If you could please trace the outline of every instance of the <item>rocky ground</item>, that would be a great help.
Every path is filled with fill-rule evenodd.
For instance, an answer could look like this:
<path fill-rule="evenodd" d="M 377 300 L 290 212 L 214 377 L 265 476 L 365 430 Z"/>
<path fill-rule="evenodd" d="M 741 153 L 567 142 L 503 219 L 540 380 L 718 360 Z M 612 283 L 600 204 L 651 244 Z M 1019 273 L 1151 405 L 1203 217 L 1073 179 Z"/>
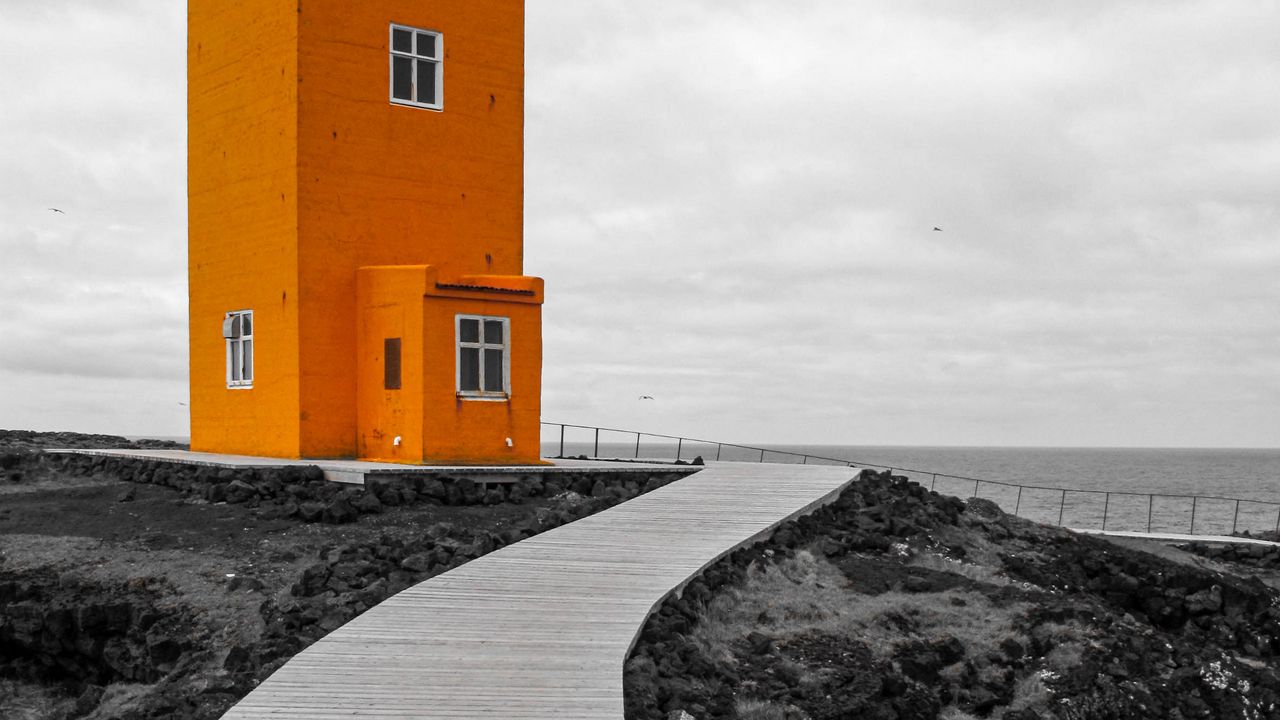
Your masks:
<path fill-rule="evenodd" d="M 1197 542 L 1178 545 L 1180 550 L 1217 561 L 1251 568 L 1269 575 L 1280 571 L 1280 546 L 1255 544 L 1213 544 Z M 1269 533 L 1267 539 L 1272 542 L 1276 542 L 1275 533 Z"/>
<path fill-rule="evenodd" d="M 626 666 L 627 717 L 632 720 L 672 717 L 743 720 L 997 718 L 1005 720 L 1159 718 L 1280 718 L 1280 593 L 1275 590 L 1277 554 L 1268 550 L 1222 551 L 1198 545 L 1183 549 L 1082 536 L 1008 516 L 988 501 L 941 497 L 901 478 L 871 474 L 825 510 L 779 530 L 769 542 L 732 554 L 662 606 L 644 629 Z"/>
<path fill-rule="evenodd" d="M 335 485 L 301 470 L 231 472 L 105 459 L 61 458 L 42 452 L 51 447 L 128 447 L 123 438 L 0 431 L 0 719 L 216 718 L 293 654 L 393 593 L 498 548 L 600 510 L 675 479 L 677 474 L 529 476 L 507 486 L 436 477 L 373 483 L 368 491 Z"/>
<path fill-rule="evenodd" d="M 627 716 L 800 720 L 804 718 L 929 719 L 1280 718 L 1280 553 L 1266 548 L 1227 549 L 1195 543 L 1180 548 L 1081 536 L 1007 516 L 988 501 L 960 502 L 887 475 L 866 477 L 825 510 L 780 529 L 771 540 L 723 560 L 664 605 L 645 628 L 626 666 Z M 0 432 L 0 719 L 215 718 L 296 652 L 390 594 L 483 554 L 669 482 L 675 475 L 640 476 L 622 484 L 588 474 L 546 482 L 532 476 L 501 487 L 433 477 L 373 484 L 368 492 L 334 485 L 303 471 L 222 472 L 107 459 L 59 459 L 42 451 L 53 446 L 124 446 L 122 438 Z"/>

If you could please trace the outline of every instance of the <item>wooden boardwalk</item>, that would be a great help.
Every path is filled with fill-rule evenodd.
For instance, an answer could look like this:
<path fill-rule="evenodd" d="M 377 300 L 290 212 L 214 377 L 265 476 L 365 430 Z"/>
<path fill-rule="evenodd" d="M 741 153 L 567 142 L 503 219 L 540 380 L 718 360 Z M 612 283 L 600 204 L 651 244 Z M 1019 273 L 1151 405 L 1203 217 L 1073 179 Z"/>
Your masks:
<path fill-rule="evenodd" d="M 223 717 L 232 720 L 264 718 L 382 718 L 620 720 L 623 716 L 623 663 L 643 623 L 663 599 L 720 557 L 763 536 L 779 524 L 832 501 L 860 472 L 846 467 L 713 463 L 706 470 L 613 508 L 502 549 L 404 591 L 373 608 L 296 656 Z"/>

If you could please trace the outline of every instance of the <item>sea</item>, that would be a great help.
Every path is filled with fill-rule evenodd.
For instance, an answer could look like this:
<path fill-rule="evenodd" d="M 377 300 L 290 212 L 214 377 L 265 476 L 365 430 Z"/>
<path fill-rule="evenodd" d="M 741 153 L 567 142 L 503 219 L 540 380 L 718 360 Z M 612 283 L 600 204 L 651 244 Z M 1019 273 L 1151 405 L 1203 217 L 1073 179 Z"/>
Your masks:
<path fill-rule="evenodd" d="M 877 469 L 888 468 L 938 492 L 965 498 L 977 496 L 997 503 L 1002 509 L 1036 521 L 1078 529 L 1211 535 L 1276 533 L 1280 528 L 1280 449 L 957 447 L 926 447 L 838 445 L 759 445 L 748 447 L 642 438 L 638 449 L 633 437 L 602 437 L 597 456 L 665 460 L 702 458 L 759 462 L 846 464 Z M 580 435 L 566 441 L 566 456 L 597 453 L 594 437 Z M 558 438 L 544 438 L 544 453 L 553 456 L 560 452 Z"/>

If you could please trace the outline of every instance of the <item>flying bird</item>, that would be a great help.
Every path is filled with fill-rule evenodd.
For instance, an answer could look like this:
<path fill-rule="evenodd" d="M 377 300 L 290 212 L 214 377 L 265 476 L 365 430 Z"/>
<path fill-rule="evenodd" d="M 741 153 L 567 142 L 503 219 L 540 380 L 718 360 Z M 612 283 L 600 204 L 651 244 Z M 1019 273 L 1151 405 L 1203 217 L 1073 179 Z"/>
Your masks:
<path fill-rule="evenodd" d="M 643 395 L 638 398 L 641 400 L 654 400 L 654 397 L 646 395 Z"/>
<path fill-rule="evenodd" d="M 943 230 L 939 227 L 935 226 L 934 228 L 933 226 L 933 231 L 940 232 Z"/>
<path fill-rule="evenodd" d="M 47 210 L 57 213 L 62 214 L 67 214 L 63 210 L 56 208 L 51 207 Z"/>

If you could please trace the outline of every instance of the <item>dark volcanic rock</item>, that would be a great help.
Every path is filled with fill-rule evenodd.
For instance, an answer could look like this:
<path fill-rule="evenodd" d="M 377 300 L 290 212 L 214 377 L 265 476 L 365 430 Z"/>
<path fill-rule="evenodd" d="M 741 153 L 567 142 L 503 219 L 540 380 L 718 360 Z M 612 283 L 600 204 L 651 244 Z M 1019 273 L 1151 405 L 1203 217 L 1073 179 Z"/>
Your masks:
<path fill-rule="evenodd" d="M 272 517 L 297 517 L 305 522 L 350 523 L 365 515 L 382 513 L 386 508 L 420 503 L 442 503 L 448 505 L 482 505 L 517 504 L 568 483 L 583 488 L 583 493 L 611 502 L 628 499 L 678 479 L 683 474 L 661 473 L 647 477 L 642 484 L 592 473 L 573 473 L 569 479 L 525 477 L 513 483 L 482 483 L 471 477 L 389 476 L 371 478 L 367 487 L 341 487 L 325 480 L 316 467 L 294 466 L 275 468 L 243 469 L 177 466 L 157 461 L 130 458 L 75 455 L 46 456 L 40 453 L 7 453 L 1 462 L 21 468 L 33 463 L 73 475 L 109 476 L 136 483 L 163 485 L 214 503 L 247 504 Z"/>
<path fill-rule="evenodd" d="M 0 574 L 0 629 L 0 674 L 32 681 L 65 683 L 80 691 L 118 681 L 155 682 L 204 638 L 190 635 L 200 631 L 186 608 L 167 602 L 164 616 L 153 609 L 162 603 L 164 583 L 157 581 L 114 585 L 96 584 L 43 574 Z"/>
<path fill-rule="evenodd" d="M 1280 718 L 1280 677 L 1275 664 L 1280 648 L 1280 594 L 1253 580 L 1211 572 L 1005 515 L 993 502 L 940 497 L 901 477 L 868 474 L 833 504 L 780 529 L 766 543 L 731 554 L 686 586 L 683 598 L 669 598 L 648 621 L 626 665 L 627 718 L 657 720 L 675 704 L 705 708 L 698 720 L 738 718 L 737 702 L 745 698 L 768 702 L 775 718 L 792 706 L 808 718 L 938 718 L 946 707 L 975 717 L 1088 719 L 1125 718 Z M 804 548 L 831 563 L 847 577 L 852 609 L 890 591 L 930 599 L 926 607 L 969 608 L 976 599 L 1007 615 L 1013 633 L 1003 638 L 963 637 L 963 623 L 949 633 L 945 626 L 925 635 L 912 615 L 881 609 L 880 629 L 897 637 L 873 648 L 840 633 L 786 631 L 795 620 L 766 609 L 757 620 L 759 630 L 730 626 L 743 634 L 729 656 L 705 656 L 702 644 L 683 640 L 697 635 L 706 618 L 702 608 L 745 580 L 749 570 L 791 558 Z M 942 559 L 919 567 L 912 562 L 919 553 Z M 994 564 L 995 570 L 980 571 L 970 557 Z M 707 631 L 717 638 L 731 628 L 718 625 Z"/>

